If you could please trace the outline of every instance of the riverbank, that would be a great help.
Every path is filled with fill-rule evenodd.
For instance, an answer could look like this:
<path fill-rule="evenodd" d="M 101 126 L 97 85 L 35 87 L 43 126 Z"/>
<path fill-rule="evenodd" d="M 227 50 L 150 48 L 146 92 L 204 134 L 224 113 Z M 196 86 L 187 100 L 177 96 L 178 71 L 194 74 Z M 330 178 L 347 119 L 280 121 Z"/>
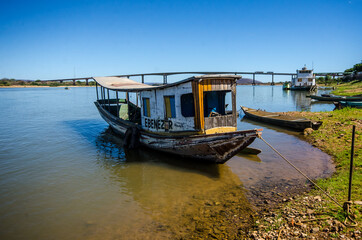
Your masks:
<path fill-rule="evenodd" d="M 323 125 L 316 131 L 309 129 L 301 137 L 314 146 L 329 154 L 333 159 L 337 169 L 331 178 L 315 180 L 317 183 L 342 205 L 347 200 L 348 192 L 348 180 L 352 125 L 356 126 L 354 169 L 352 195 L 352 211 L 355 217 L 354 222 L 349 220 L 345 221 L 347 216 L 342 209 L 320 191 L 316 189 L 307 181 L 304 186 L 294 187 L 289 185 L 281 184 L 270 186 L 244 192 L 243 186 L 234 187 L 218 193 L 201 205 L 196 216 L 191 217 L 188 226 L 192 223 L 194 227 L 188 227 L 188 232 L 179 239 L 294 239 L 298 238 L 307 239 L 361 239 L 361 225 L 353 226 L 355 222 L 360 224 L 361 218 L 362 181 L 361 176 L 362 144 L 362 110 L 347 108 L 331 112 L 288 112 L 284 114 L 300 117 L 305 117 L 314 120 L 323 121 Z M 236 198 L 233 196 L 244 196 L 248 196 L 251 201 L 251 206 L 241 205 L 243 197 Z M 255 192 L 259 194 L 259 199 L 255 198 Z"/>
<path fill-rule="evenodd" d="M 344 222 L 347 216 L 341 208 L 328 198 L 319 190 L 314 189 L 309 192 L 292 198 L 282 199 L 285 203 L 273 209 L 265 209 L 260 212 L 259 219 L 255 221 L 254 228 L 248 233 L 250 238 L 260 238 L 264 239 L 280 237 L 285 239 L 292 238 L 312 238 L 321 239 L 334 238 L 357 239 L 361 237 L 361 226 L 351 227 L 355 223 L 349 220 L 345 224 Z M 356 218 L 354 222 L 361 223 L 362 180 L 361 175 L 362 146 L 361 142 L 362 138 L 362 110 L 356 109 L 346 108 L 330 112 L 288 112 L 287 115 L 291 115 L 297 117 L 305 117 L 317 121 L 323 121 L 323 124 L 318 131 L 305 131 L 305 139 L 314 146 L 332 156 L 336 166 L 336 171 L 331 178 L 317 180 L 317 183 L 342 205 L 347 201 L 348 195 L 349 165 L 350 159 L 351 138 L 352 126 L 356 126 L 355 150 L 352 192 L 352 200 L 355 204 L 352 205 L 352 210 Z"/>
<path fill-rule="evenodd" d="M 358 80 L 357 80 L 346 83 L 329 85 L 327 86 L 329 87 L 333 87 L 336 89 L 331 92 L 331 93 L 336 95 L 351 96 L 355 96 L 362 95 L 362 81 Z"/>

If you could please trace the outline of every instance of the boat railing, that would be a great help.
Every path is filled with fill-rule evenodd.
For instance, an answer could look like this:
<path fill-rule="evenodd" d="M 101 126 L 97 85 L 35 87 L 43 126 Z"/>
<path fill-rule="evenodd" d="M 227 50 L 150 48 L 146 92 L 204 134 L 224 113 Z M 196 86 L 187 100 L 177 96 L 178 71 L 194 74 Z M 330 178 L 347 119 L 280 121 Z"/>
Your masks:
<path fill-rule="evenodd" d="M 209 129 L 217 127 L 232 126 L 236 125 L 236 120 L 235 122 L 234 114 L 229 114 L 225 115 L 222 115 L 209 117 L 205 117 L 205 129 Z"/>

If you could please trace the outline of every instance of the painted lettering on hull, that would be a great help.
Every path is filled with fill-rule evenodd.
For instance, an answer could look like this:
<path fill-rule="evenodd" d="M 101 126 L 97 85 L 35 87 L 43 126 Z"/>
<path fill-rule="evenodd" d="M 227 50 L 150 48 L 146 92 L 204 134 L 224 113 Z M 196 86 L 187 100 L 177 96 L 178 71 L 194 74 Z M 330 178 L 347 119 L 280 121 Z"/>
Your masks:
<path fill-rule="evenodd" d="M 170 120 L 162 120 L 158 119 L 144 118 L 144 124 L 145 128 L 156 129 L 156 130 L 163 129 L 172 129 L 173 125 L 173 122 Z"/>

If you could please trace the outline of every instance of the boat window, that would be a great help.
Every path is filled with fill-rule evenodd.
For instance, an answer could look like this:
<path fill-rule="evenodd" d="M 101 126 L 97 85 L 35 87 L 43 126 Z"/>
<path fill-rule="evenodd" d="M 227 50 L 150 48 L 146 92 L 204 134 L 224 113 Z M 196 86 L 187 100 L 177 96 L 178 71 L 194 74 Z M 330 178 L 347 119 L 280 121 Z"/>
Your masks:
<path fill-rule="evenodd" d="M 298 78 L 298 82 L 302 82 L 302 78 Z"/>
<path fill-rule="evenodd" d="M 229 108 L 229 105 L 231 105 L 231 93 L 227 95 L 229 99 L 230 97 L 230 101 L 225 101 L 225 97 L 228 92 L 224 91 L 214 91 L 212 92 L 205 92 L 204 99 L 204 116 L 207 117 L 215 116 L 220 115 L 224 115 L 227 113 L 226 108 Z"/>
<path fill-rule="evenodd" d="M 143 113 L 144 117 L 150 117 L 150 99 L 148 98 L 143 98 Z"/>
<path fill-rule="evenodd" d="M 175 101 L 175 97 L 173 96 L 164 96 L 165 108 L 166 117 L 169 118 L 175 118 L 176 116 Z"/>
<path fill-rule="evenodd" d="M 313 82 L 313 78 L 308 78 L 309 83 L 310 82 Z"/>
<path fill-rule="evenodd" d="M 195 117 L 194 98 L 192 93 L 189 94 L 185 94 L 181 95 L 181 112 L 184 117 Z"/>

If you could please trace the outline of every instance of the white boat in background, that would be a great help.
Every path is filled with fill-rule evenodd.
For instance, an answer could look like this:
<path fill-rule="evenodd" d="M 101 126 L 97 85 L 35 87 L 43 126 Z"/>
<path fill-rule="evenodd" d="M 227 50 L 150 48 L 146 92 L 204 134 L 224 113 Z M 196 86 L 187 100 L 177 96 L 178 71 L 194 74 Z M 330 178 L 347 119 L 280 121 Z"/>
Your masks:
<path fill-rule="evenodd" d="M 304 67 L 300 70 L 296 70 L 297 74 L 296 77 L 292 78 L 292 80 L 293 81 L 284 83 L 283 88 L 285 90 L 304 90 L 309 91 L 315 87 L 316 87 L 316 84 L 315 75 L 313 71 L 314 70 L 309 70 L 305 67 Z"/>

